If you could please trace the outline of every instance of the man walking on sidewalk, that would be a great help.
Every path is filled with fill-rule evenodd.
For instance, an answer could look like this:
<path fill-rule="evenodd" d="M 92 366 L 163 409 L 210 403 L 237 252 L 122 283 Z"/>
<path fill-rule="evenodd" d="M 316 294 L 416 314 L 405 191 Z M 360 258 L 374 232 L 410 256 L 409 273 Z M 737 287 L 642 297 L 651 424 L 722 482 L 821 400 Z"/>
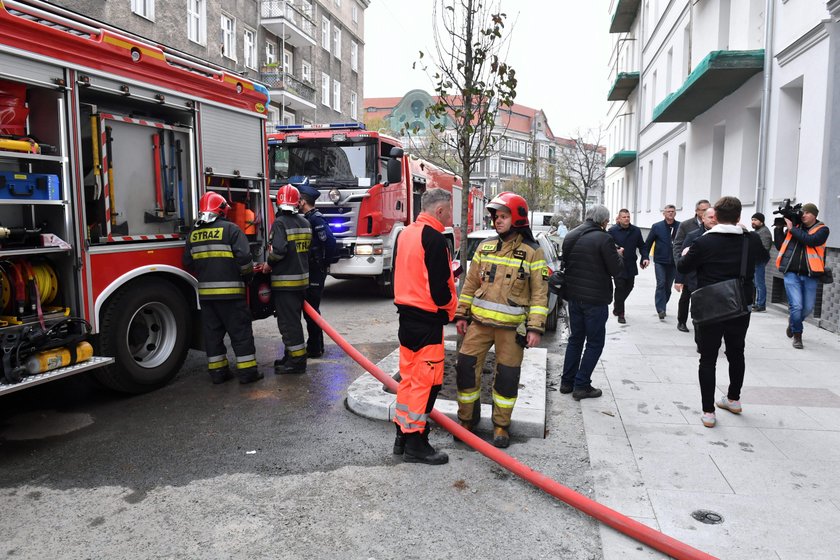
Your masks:
<path fill-rule="evenodd" d="M 596 205 L 587 210 L 585 222 L 576 228 L 565 237 L 563 244 L 566 286 L 565 298 L 569 303 L 569 315 L 570 333 L 566 349 L 560 389 L 561 393 L 571 393 L 575 400 L 601 397 L 602 391 L 591 386 L 591 375 L 601 355 L 605 343 L 606 327 L 612 293 L 612 278 L 618 276 L 623 269 L 621 255 L 622 249 L 617 249 L 613 239 L 605 230 L 609 222 L 609 210 L 601 205 Z"/>
<path fill-rule="evenodd" d="M 765 216 L 761 213 L 754 213 L 751 218 L 751 223 L 753 228 L 760 238 L 764 251 L 757 259 L 756 263 L 754 280 L 756 294 L 755 299 L 755 303 L 752 308 L 752 312 L 762 312 L 766 311 L 766 266 L 770 258 L 770 250 L 773 244 L 772 234 L 765 224 Z"/>
<path fill-rule="evenodd" d="M 793 348 L 802 349 L 803 322 L 813 311 L 816 300 L 817 281 L 825 271 L 825 247 L 830 232 L 828 226 L 816 219 L 819 211 L 815 204 L 808 203 L 802 206 L 801 223 L 795 225 L 786 217 L 787 233 L 776 260 L 777 267 L 784 276 L 784 284 L 789 306 L 789 325 L 786 331 L 787 336 L 793 339 Z"/>
<path fill-rule="evenodd" d="M 450 223 L 452 218 L 451 193 L 435 187 L 424 192 L 421 198 L 421 212 L 415 222 L 408 226 L 398 238 L 394 276 L 395 303 L 399 314 L 400 370 L 401 380 L 398 386 L 394 419 L 397 433 L 394 445 L 394 454 L 403 454 L 406 462 L 440 465 L 448 462 L 447 454 L 435 450 L 428 442 L 429 428 L 428 419 L 442 385 L 444 372 L 444 360 L 443 327 L 454 318 L 457 298 L 447 241 L 443 235 L 444 223 Z"/>
<path fill-rule="evenodd" d="M 610 228 L 608 232 L 613 238 L 617 246 L 623 249 L 624 266 L 619 275 L 614 278 L 615 285 L 613 315 L 617 315 L 619 323 L 625 324 L 625 301 L 634 288 L 635 278 L 638 274 L 638 268 L 636 262 L 636 255 L 637 249 L 641 257 L 644 247 L 644 243 L 640 229 L 630 223 L 630 213 L 628 209 L 621 209 L 618 214 L 615 225 Z M 643 270 L 648 266 L 650 260 L 642 260 L 640 265 Z"/>
<path fill-rule="evenodd" d="M 676 271 L 673 253 L 673 241 L 676 235 L 680 222 L 675 220 L 676 210 L 675 205 L 669 204 L 664 207 L 663 212 L 664 220 L 653 224 L 646 240 L 643 252 L 643 260 L 650 260 L 650 251 L 655 250 L 653 259 L 656 277 L 655 306 L 660 319 L 664 319 L 666 315 L 666 309 L 671 293 L 671 289 Z"/>
<path fill-rule="evenodd" d="M 691 219 L 681 222 L 674 240 L 673 247 L 674 263 L 678 262 L 688 235 L 696 231 L 705 231 L 703 224 L 703 217 L 710 204 L 708 200 L 702 199 L 695 204 L 695 216 Z M 690 299 L 693 288 L 686 286 L 681 274 L 677 271 L 675 278 L 674 289 L 681 294 L 678 302 L 677 325 L 677 329 L 683 332 L 689 332 L 687 325 L 689 311 Z"/>

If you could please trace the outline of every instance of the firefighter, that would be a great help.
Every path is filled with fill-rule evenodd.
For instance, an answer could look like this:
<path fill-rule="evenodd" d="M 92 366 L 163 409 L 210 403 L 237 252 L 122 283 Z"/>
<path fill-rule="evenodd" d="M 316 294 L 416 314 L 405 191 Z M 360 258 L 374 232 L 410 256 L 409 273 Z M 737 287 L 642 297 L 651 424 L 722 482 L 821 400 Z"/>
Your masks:
<path fill-rule="evenodd" d="M 204 340 L 210 377 L 214 384 L 221 384 L 233 377 L 227 358 L 227 351 L 224 341 L 225 332 L 229 335 L 236 358 L 236 369 L 240 383 L 245 384 L 260 380 L 264 376 L 257 368 L 251 315 L 246 302 L 246 286 L 254 276 L 254 267 L 246 236 L 237 225 L 226 220 L 229 206 L 223 196 L 214 192 L 206 192 L 199 201 L 199 216 L 187 239 L 183 259 L 184 267 L 195 272 L 197 278 Z"/>
<path fill-rule="evenodd" d="M 417 219 L 399 235 L 394 270 L 395 304 L 399 312 L 400 370 L 401 380 L 398 388 L 394 418 L 397 434 L 394 446 L 395 454 L 404 453 L 404 461 L 437 465 L 448 462 L 448 455 L 436 451 L 428 442 L 429 427 L 428 418 L 443 382 L 444 364 L 443 326 L 454 318 L 457 299 L 447 240 L 442 234 L 444 224 L 452 221 L 452 193 L 435 187 L 424 192 L 421 198 L 421 211 Z"/>
<path fill-rule="evenodd" d="M 456 366 L 458 417 L 462 426 L 471 430 L 479 423 L 481 409 L 480 396 L 481 373 L 486 355 L 491 346 L 495 346 L 496 368 L 493 386 L 493 446 L 504 448 L 509 445 L 509 429 L 513 408 L 516 401 L 524 348 L 539 345 L 547 317 L 547 288 L 548 270 L 543 253 L 529 227 L 527 202 L 520 196 L 511 192 L 502 192 L 488 203 L 487 207 L 498 235 L 483 241 L 475 254 L 459 299 L 455 316 L 458 334 L 464 335 Z"/>
<path fill-rule="evenodd" d="M 312 241 L 309 253 L 309 284 L 305 292 L 305 299 L 314 309 L 320 313 L 319 307 L 329 264 L 333 263 L 337 254 L 335 238 L 322 214 L 315 207 L 315 202 L 320 195 L 319 190 L 307 184 L 302 184 L 297 186 L 300 193 L 299 210 L 310 223 L 312 230 Z M 308 337 L 306 345 L 307 354 L 309 358 L 320 358 L 324 352 L 324 343 L 323 330 L 305 313 Z"/>
<path fill-rule="evenodd" d="M 269 252 L 262 272 L 270 273 L 271 286 L 278 326 L 284 345 L 284 356 L 274 362 L 275 374 L 301 374 L 306 372 L 307 354 L 301 321 L 301 316 L 305 291 L 309 283 L 308 255 L 312 237 L 310 224 L 305 218 L 297 214 L 300 194 L 297 188 L 291 185 L 285 185 L 278 190 L 276 197 L 277 212 L 269 236 Z"/>

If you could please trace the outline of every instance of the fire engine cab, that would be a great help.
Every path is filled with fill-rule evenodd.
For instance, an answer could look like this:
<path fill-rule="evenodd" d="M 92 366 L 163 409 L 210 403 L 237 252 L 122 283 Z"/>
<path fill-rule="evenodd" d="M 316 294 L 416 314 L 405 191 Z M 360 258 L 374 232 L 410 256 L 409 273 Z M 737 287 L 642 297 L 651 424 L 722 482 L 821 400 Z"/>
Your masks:
<path fill-rule="evenodd" d="M 453 193 L 453 223 L 445 224 L 444 235 L 450 240 L 453 256 L 461 237 L 455 233 L 461 227 L 462 183 L 458 176 L 405 152 L 397 139 L 366 129 L 358 123 L 319 125 L 278 125 L 276 133 L 268 135 L 270 188 L 275 190 L 286 184 L 306 181 L 323 192 L 317 201 L 317 207 L 329 224 L 339 247 L 340 257 L 338 262 L 330 265 L 329 274 L 336 278 L 370 277 L 377 281 L 380 291 L 385 297 L 393 297 L 392 266 L 397 237 L 406 226 L 415 220 L 420 211 L 420 198 L 427 188 L 443 188 Z M 480 189 L 471 189 L 468 208 L 468 232 L 478 228 L 483 216 L 484 197 Z"/>
<path fill-rule="evenodd" d="M 216 190 L 231 203 L 229 219 L 238 222 L 249 238 L 255 262 L 263 260 L 270 203 L 265 196 L 265 107 L 269 96 L 263 87 L 194 58 L 40 0 L 0 1 L 0 334 L 0 395 L 88 370 L 105 385 L 130 394 L 161 387 L 175 376 L 194 341 L 198 307 L 196 281 L 181 265 L 185 236 L 195 217 L 198 199 L 207 190 Z"/>

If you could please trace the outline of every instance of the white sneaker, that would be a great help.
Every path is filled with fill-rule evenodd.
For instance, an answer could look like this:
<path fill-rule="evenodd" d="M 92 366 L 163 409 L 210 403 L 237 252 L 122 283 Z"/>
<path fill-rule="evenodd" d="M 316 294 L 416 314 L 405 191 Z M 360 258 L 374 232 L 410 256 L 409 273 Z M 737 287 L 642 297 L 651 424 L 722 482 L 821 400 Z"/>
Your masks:
<path fill-rule="evenodd" d="M 715 412 L 705 413 L 701 416 L 701 420 L 704 426 L 708 428 L 712 428 L 716 425 L 716 421 Z"/>
<path fill-rule="evenodd" d="M 735 414 L 740 414 L 742 411 L 742 407 L 740 401 L 736 401 L 730 400 L 723 394 L 715 403 L 718 408 L 725 409 Z"/>

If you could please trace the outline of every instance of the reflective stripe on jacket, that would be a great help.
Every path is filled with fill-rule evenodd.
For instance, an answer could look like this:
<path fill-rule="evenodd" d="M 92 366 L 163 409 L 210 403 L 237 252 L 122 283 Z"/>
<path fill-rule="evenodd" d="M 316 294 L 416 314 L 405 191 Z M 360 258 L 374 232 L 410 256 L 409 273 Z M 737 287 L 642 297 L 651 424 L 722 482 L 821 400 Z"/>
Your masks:
<path fill-rule="evenodd" d="M 269 236 L 269 253 L 266 261 L 272 268 L 270 279 L 272 290 L 287 291 L 294 291 L 305 290 L 309 284 L 309 253 L 311 242 L 312 232 L 309 222 L 302 216 L 281 211 L 275 218 Z"/>
<path fill-rule="evenodd" d="M 800 241 L 794 240 L 805 249 L 806 263 L 810 273 L 816 273 L 820 274 L 824 272 L 825 253 L 826 241 L 816 246 L 810 246 Z M 786 272 L 790 262 L 790 255 L 786 260 L 784 257 L 787 250 L 793 237 L 790 229 L 786 235 L 776 260 L 776 266 L 782 273 Z M 827 227 L 823 222 L 817 222 L 807 231 L 807 235 L 813 235 L 822 229 Z M 787 260 L 785 270 L 782 270 L 782 262 Z M 792 251 L 795 251 L 795 245 Z"/>
<path fill-rule="evenodd" d="M 484 325 L 506 328 L 515 328 L 525 321 L 527 330 L 543 334 L 548 311 L 548 293 L 547 288 L 548 268 L 542 250 L 536 242 L 528 241 L 520 234 L 516 234 L 511 240 L 504 242 L 497 236 L 491 237 L 481 243 L 474 256 L 458 302 L 455 318 L 472 319 Z"/>
<path fill-rule="evenodd" d="M 222 218 L 218 218 L 210 223 L 204 223 L 194 228 L 187 237 L 183 261 L 184 267 L 192 271 L 198 280 L 199 299 L 236 299 L 245 297 L 245 283 L 242 276 L 253 273 L 253 264 L 247 238 L 237 225 Z"/>

